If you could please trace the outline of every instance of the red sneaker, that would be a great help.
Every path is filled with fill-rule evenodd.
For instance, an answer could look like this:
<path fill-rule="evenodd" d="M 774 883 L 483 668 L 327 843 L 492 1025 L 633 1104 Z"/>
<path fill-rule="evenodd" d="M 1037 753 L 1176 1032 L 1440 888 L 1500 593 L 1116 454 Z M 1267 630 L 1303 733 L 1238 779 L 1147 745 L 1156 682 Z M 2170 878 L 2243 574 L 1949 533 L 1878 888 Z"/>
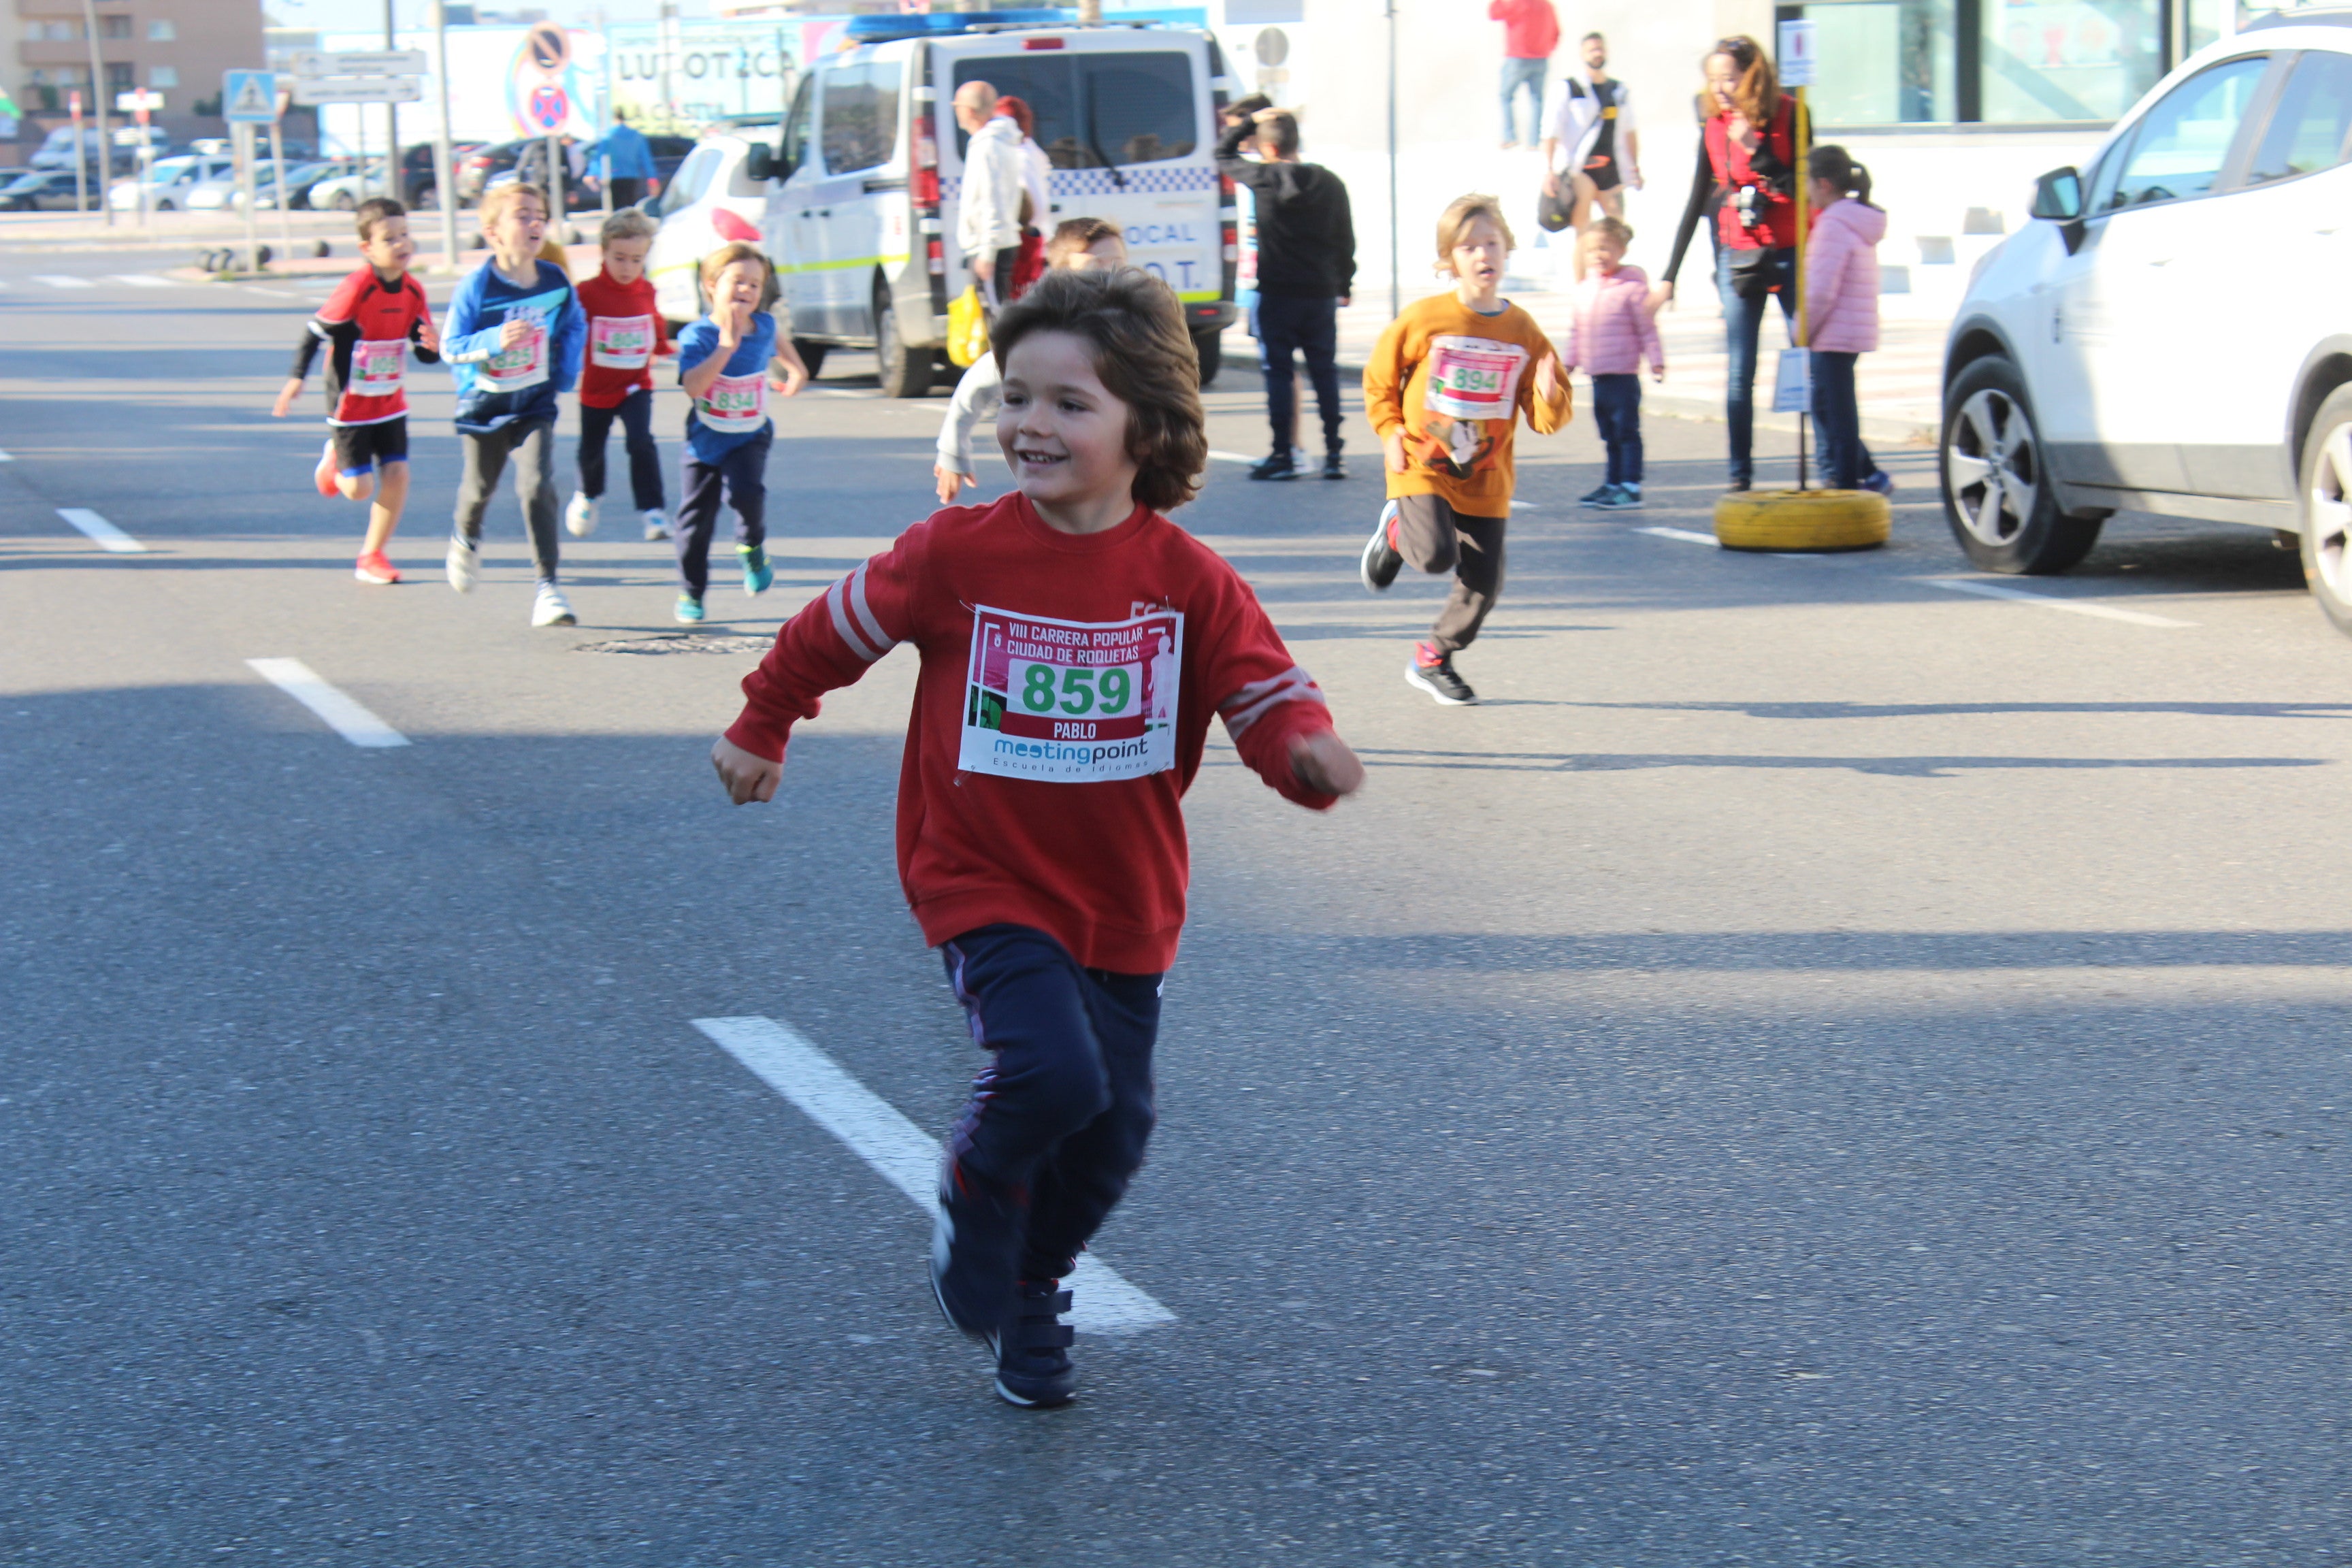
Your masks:
<path fill-rule="evenodd" d="M 386 585 L 399 584 L 402 576 L 383 552 L 376 552 L 361 555 L 356 562 L 354 577 L 361 582 Z"/>

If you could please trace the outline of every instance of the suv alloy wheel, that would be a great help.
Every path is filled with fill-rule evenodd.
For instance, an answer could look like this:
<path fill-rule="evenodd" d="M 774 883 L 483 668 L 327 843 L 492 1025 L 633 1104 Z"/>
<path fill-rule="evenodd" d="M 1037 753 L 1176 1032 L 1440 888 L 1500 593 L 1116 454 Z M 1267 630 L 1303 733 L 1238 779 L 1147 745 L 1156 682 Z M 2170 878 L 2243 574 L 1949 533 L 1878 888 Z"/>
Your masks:
<path fill-rule="evenodd" d="M 2324 613 L 2337 630 L 2352 636 L 2352 386 L 2337 387 L 2322 404 L 2307 431 L 2299 468 L 2300 551 L 2306 584 Z"/>
<path fill-rule="evenodd" d="M 2038 575 L 2063 571 L 2080 562 L 2096 542 L 2105 515 L 2081 516 L 2063 513 L 2045 468 L 2043 446 L 2033 420 L 2021 377 L 2009 359 L 1990 354 L 1967 364 L 1946 393 L 1939 464 L 1948 522 L 1969 561 L 1982 571 Z"/>

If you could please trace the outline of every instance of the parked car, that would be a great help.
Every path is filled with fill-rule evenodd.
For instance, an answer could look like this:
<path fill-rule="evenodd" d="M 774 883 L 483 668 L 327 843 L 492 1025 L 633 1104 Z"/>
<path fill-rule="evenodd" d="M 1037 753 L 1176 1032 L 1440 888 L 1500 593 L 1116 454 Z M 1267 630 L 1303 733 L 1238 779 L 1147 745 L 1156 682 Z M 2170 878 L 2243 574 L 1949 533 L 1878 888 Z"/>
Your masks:
<path fill-rule="evenodd" d="M 309 192 L 320 182 L 350 172 L 347 165 L 329 161 L 289 161 L 281 176 L 274 178 L 257 176 L 256 207 L 262 210 L 275 209 L 283 200 L 290 210 L 307 208 Z M 264 171 L 265 176 L 275 171 Z"/>
<path fill-rule="evenodd" d="M 521 139 L 477 147 L 457 160 L 460 205 L 475 205 L 488 186 L 511 178 L 522 151 L 531 139 Z M 654 188 L 661 189 L 697 144 L 695 138 L 667 134 L 646 135 L 656 169 Z M 602 194 L 584 182 L 567 181 L 565 205 L 569 212 L 602 205 Z"/>
<path fill-rule="evenodd" d="M 437 208 L 440 182 L 436 174 L 436 148 L 430 142 L 409 146 L 403 154 L 400 177 L 401 201 L 411 209 Z M 480 142 L 458 142 L 452 143 L 452 161 L 462 169 L 465 159 L 480 148 Z"/>
<path fill-rule="evenodd" d="M 108 205 L 118 210 L 133 210 L 140 206 L 142 184 L 146 206 L 152 211 L 170 211 L 190 207 L 194 192 L 206 182 L 227 177 L 234 169 L 232 159 L 187 153 L 161 159 L 152 164 L 143 182 L 136 177 L 116 183 L 108 189 Z"/>
<path fill-rule="evenodd" d="M 752 178 L 747 168 L 756 148 L 763 151 L 776 140 L 778 126 L 746 126 L 706 137 L 677 166 L 662 191 L 641 205 L 661 222 L 648 256 L 648 273 L 655 285 L 657 307 L 673 325 L 691 321 L 707 309 L 698 273 L 701 258 L 723 243 L 739 240 L 758 243 L 768 198 L 767 182 Z"/>
<path fill-rule="evenodd" d="M 754 163 L 751 174 L 773 176 L 761 230 L 779 268 L 795 340 L 875 348 L 886 394 L 911 397 L 926 391 L 947 342 L 947 303 L 967 286 L 965 260 L 953 245 L 966 135 L 952 118 L 953 92 L 973 79 L 1025 99 L 1036 114 L 1034 136 L 1053 165 L 1046 229 L 1061 216 L 1096 215 L 1123 226 L 1133 262 L 1166 280 L 1181 300 L 1206 376 L 1213 374 L 1220 332 L 1234 318 L 1235 239 L 1213 154 L 1226 70 L 1215 41 L 1201 28 L 1152 26 L 1110 28 L 1017 24 L 946 14 L 856 16 L 845 25 L 845 47 L 820 58 L 802 76 L 773 153 Z"/>
<path fill-rule="evenodd" d="M 2341 288 L 2352 246 L 2343 217 L 2352 194 L 2352 12 L 2279 12 L 2197 52 L 2159 83 L 2116 126 L 2084 171 L 2066 166 L 2041 177 L 2028 225 L 1989 254 L 1971 280 L 1947 342 L 1940 465 L 1948 522 L 1971 562 L 1996 573 L 2056 573 L 2082 560 L 2113 511 L 2132 510 L 2261 527 L 2299 538 L 2306 581 L 2331 622 L 2352 634 L 2352 303 Z"/>
<path fill-rule="evenodd" d="M 0 211 L 37 211 L 75 210 L 77 204 L 77 179 L 70 167 L 63 171 L 51 169 L 17 172 L 5 184 L 0 184 Z"/>
<path fill-rule="evenodd" d="M 354 211 L 363 199 L 386 193 L 386 163 L 379 157 L 368 160 L 363 175 L 355 165 L 348 165 L 349 171 L 317 182 L 309 187 L 307 205 L 312 210 Z"/>

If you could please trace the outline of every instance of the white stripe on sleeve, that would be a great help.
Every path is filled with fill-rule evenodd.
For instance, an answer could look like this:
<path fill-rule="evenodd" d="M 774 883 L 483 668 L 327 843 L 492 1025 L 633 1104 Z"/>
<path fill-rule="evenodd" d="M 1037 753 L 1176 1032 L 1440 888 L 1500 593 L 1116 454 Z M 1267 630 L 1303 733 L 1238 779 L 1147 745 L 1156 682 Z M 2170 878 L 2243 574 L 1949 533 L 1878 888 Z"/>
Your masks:
<path fill-rule="evenodd" d="M 866 663 L 877 662 L 887 650 L 887 647 L 877 649 L 869 645 L 852 624 L 848 611 L 845 587 L 849 578 L 836 580 L 826 592 L 825 600 L 836 632 L 855 655 Z"/>
<path fill-rule="evenodd" d="M 1326 698 L 1302 667 L 1294 666 L 1277 677 L 1244 685 L 1219 707 L 1229 734 L 1236 740 L 1268 711 L 1282 702 L 1303 700 L 1325 704 Z"/>
<path fill-rule="evenodd" d="M 870 607 L 866 593 L 866 582 L 871 559 L 861 563 L 849 577 L 849 599 L 859 625 L 873 644 L 886 655 L 898 641 L 886 633 Z"/>

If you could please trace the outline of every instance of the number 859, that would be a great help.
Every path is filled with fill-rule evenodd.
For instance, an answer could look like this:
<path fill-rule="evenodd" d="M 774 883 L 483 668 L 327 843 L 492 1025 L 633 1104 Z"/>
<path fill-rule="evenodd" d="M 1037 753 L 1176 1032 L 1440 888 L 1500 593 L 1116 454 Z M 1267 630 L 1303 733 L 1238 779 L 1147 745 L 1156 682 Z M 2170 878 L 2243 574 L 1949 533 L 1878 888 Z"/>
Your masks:
<path fill-rule="evenodd" d="M 1020 698 L 1024 710 L 1039 714 L 1058 710 L 1074 717 L 1095 711 L 1108 716 L 1124 710 L 1132 696 L 1132 679 L 1127 668 L 1116 668 L 1100 670 L 1030 664 L 1024 672 Z"/>

